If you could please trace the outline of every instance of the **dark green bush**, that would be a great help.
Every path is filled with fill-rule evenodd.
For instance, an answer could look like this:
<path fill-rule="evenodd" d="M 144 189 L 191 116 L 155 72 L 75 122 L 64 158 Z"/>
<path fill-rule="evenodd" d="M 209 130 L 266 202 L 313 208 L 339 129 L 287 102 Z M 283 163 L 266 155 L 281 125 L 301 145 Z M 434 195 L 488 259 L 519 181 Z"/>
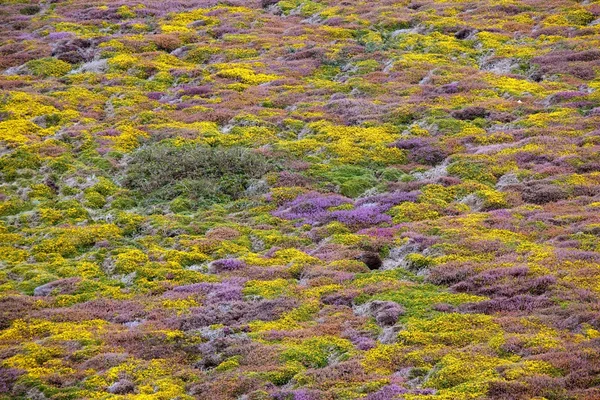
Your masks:
<path fill-rule="evenodd" d="M 133 154 L 128 164 L 124 181 L 124 186 L 137 191 L 146 201 L 169 201 L 179 197 L 183 197 L 200 202 L 226 201 L 241 198 L 252 180 L 260 178 L 273 168 L 273 164 L 265 157 L 249 149 L 241 148 L 213 148 L 196 145 L 189 145 L 177 147 L 166 143 L 158 143 L 142 147 Z"/>
<path fill-rule="evenodd" d="M 20 9 L 19 12 L 23 15 L 33 15 L 37 14 L 41 10 L 39 6 L 35 5 L 30 5 Z"/>

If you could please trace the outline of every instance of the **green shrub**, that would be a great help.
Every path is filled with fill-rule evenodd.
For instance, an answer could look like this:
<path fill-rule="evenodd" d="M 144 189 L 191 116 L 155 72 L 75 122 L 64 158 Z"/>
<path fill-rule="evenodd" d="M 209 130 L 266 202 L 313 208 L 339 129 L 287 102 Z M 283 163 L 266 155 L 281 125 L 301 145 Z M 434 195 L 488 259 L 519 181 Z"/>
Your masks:
<path fill-rule="evenodd" d="M 20 14 L 25 15 L 34 15 L 40 12 L 40 7 L 35 5 L 29 5 L 24 7 L 19 10 Z"/>
<path fill-rule="evenodd" d="M 32 75 L 43 77 L 59 77 L 64 75 L 68 73 L 72 68 L 71 64 L 64 61 L 49 57 L 50 58 L 46 58 L 35 60 L 30 61 L 26 64 Z"/>
<path fill-rule="evenodd" d="M 201 202 L 225 201 L 242 197 L 252 180 L 259 178 L 272 169 L 273 165 L 265 157 L 244 148 L 212 148 L 195 145 L 189 145 L 178 147 L 163 143 L 159 143 L 143 147 L 133 154 L 127 168 L 124 184 L 128 188 L 136 190 L 146 198 L 155 201 L 169 201 L 181 197 Z"/>

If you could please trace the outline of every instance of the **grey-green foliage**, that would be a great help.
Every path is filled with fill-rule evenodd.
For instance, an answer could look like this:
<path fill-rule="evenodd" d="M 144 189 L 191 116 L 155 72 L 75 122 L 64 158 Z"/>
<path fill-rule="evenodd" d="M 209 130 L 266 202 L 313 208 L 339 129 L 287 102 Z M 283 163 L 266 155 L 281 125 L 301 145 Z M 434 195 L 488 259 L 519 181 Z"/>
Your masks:
<path fill-rule="evenodd" d="M 260 178 L 275 166 L 264 156 L 245 148 L 214 148 L 198 145 L 173 146 L 172 144 L 162 142 L 145 146 L 134 152 L 129 161 L 123 183 L 127 187 L 137 191 L 140 195 L 142 202 L 168 201 L 183 196 L 192 200 L 201 202 L 224 201 L 240 198 L 252 180 Z"/>

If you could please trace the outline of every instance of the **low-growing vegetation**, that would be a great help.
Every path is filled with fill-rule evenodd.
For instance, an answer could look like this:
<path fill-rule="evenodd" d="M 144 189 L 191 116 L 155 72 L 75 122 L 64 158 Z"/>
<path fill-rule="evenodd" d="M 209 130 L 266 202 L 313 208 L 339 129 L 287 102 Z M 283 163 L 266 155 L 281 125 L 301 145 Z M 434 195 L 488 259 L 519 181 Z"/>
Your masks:
<path fill-rule="evenodd" d="M 60 0 L 0 0 L 0 400 L 122 399 L 127 400 L 402 400 L 596 400 L 600 398 L 600 9 L 599 1 L 315 0 Z"/>

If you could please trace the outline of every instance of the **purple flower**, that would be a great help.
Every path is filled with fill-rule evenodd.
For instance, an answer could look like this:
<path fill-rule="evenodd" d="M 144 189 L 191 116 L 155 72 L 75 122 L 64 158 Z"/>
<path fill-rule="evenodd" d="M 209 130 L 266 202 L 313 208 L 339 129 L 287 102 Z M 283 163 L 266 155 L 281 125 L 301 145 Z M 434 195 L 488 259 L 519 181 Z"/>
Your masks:
<path fill-rule="evenodd" d="M 447 94 L 454 94 L 459 92 L 460 90 L 459 83 L 455 81 L 440 87 L 440 92 Z"/>
<path fill-rule="evenodd" d="M 294 200 L 285 204 L 272 214 L 278 217 L 290 220 L 300 219 L 305 223 L 313 224 L 313 225 L 326 222 L 329 214 L 328 209 L 332 207 L 336 207 L 345 204 L 351 203 L 350 199 L 340 195 L 325 195 L 315 192 L 310 192 L 299 196 Z"/>
<path fill-rule="evenodd" d="M 9 393 L 12 389 L 12 387 L 16 381 L 20 376 L 24 374 L 24 371 L 18 369 L 10 368 L 2 368 L 0 371 L 0 393 Z"/>
<path fill-rule="evenodd" d="M 148 92 L 146 95 L 149 99 L 154 100 L 158 100 L 162 98 L 163 94 L 162 92 Z"/>
<path fill-rule="evenodd" d="M 55 41 L 69 39 L 73 37 L 73 34 L 69 32 L 53 32 L 48 34 L 47 38 L 52 41 Z"/>
<path fill-rule="evenodd" d="M 303 223 L 314 225 L 320 225 L 335 221 L 341 222 L 354 229 L 361 229 L 385 223 L 390 225 L 392 221 L 390 216 L 384 213 L 394 206 L 406 201 L 416 202 L 419 192 L 398 192 L 389 193 L 357 200 L 352 209 L 330 211 L 332 207 L 353 203 L 350 199 L 339 195 L 324 195 L 314 192 L 301 195 L 292 201 L 286 203 L 273 213 L 276 217 L 292 220 L 298 219 Z"/>
<path fill-rule="evenodd" d="M 368 350 L 374 348 L 376 345 L 376 341 L 373 339 L 362 335 L 357 331 L 353 329 L 348 329 L 342 333 L 342 337 L 346 338 L 352 342 L 359 350 Z"/>
<path fill-rule="evenodd" d="M 583 92 L 577 91 L 565 91 L 563 92 L 558 92 L 553 94 L 548 97 L 547 102 L 550 104 L 555 104 L 565 100 L 568 100 L 577 97 L 582 97 L 587 95 L 588 94 Z"/>
<path fill-rule="evenodd" d="M 211 283 L 205 282 L 181 286 L 176 287 L 169 291 L 163 294 L 163 297 L 172 298 L 177 298 L 186 297 L 192 294 L 200 293 L 206 296 L 206 300 L 207 304 L 214 303 L 242 300 L 242 291 L 245 280 L 241 278 L 236 278 L 217 283 Z"/>
<path fill-rule="evenodd" d="M 385 386 L 378 391 L 370 394 L 365 398 L 368 400 L 390 400 L 394 398 L 399 395 L 404 394 L 408 392 L 407 390 L 397 385 L 394 384 Z"/>
<path fill-rule="evenodd" d="M 386 228 L 381 228 L 377 227 L 375 228 L 370 228 L 359 230 L 357 233 L 361 235 L 366 235 L 374 237 L 392 239 L 398 230 L 399 229 L 394 227 Z"/>
<path fill-rule="evenodd" d="M 312 400 L 313 398 L 314 397 L 310 396 L 306 390 L 298 390 L 293 392 L 294 397 L 292 398 L 295 400 Z"/>
<path fill-rule="evenodd" d="M 343 210 L 335 211 L 329 215 L 330 219 L 340 222 L 350 227 L 357 228 L 363 228 L 384 223 L 391 223 L 392 219 L 389 215 L 381 213 L 383 212 L 381 207 L 377 205 L 367 205 L 351 210 Z"/>
<path fill-rule="evenodd" d="M 228 258 L 224 259 L 214 260 L 210 265 L 210 270 L 215 273 L 228 272 L 238 270 L 243 268 L 247 265 L 241 260 L 233 258 Z"/>
<path fill-rule="evenodd" d="M 356 201 L 355 206 L 361 206 L 374 203 L 379 205 L 384 213 L 386 211 L 394 206 L 400 204 L 404 202 L 416 202 L 417 199 L 420 193 L 419 191 L 404 192 L 402 191 L 394 191 L 396 192 L 382 194 L 365 198 L 360 199 Z"/>
<path fill-rule="evenodd" d="M 308 391 L 303 389 L 292 391 L 283 391 L 273 394 L 272 397 L 275 400 L 312 400 L 316 399 Z"/>
<path fill-rule="evenodd" d="M 183 87 L 181 93 L 180 91 L 180 95 L 195 96 L 201 96 L 209 94 L 211 90 L 210 86 L 205 85 L 203 86 L 187 86 Z"/>

